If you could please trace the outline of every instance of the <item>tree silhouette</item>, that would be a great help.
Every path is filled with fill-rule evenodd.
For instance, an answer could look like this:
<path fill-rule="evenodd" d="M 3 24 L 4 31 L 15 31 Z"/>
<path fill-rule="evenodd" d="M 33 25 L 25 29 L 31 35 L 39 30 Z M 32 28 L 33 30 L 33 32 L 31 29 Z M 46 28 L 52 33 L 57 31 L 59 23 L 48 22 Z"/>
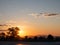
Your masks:
<path fill-rule="evenodd" d="M 25 39 L 23 40 L 27 41 L 28 40 L 28 36 L 25 36 Z"/>
<path fill-rule="evenodd" d="M 9 30 L 8 35 L 12 37 L 17 37 L 18 35 L 18 31 L 21 30 L 17 27 L 11 27 L 13 28 L 9 28 L 8 30 L 8 32 Z"/>
<path fill-rule="evenodd" d="M 6 36 L 4 32 L 3 32 L 1 33 L 0 34 L 0 40 L 5 40 L 5 36 Z"/>
<path fill-rule="evenodd" d="M 47 38 L 49 41 L 53 41 L 54 37 L 50 34 L 47 36 Z"/>

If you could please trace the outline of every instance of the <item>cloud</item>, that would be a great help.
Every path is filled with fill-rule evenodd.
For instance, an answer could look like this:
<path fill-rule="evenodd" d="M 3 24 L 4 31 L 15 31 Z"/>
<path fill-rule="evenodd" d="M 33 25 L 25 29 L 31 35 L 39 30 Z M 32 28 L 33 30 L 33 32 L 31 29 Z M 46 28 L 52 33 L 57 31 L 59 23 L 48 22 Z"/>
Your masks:
<path fill-rule="evenodd" d="M 18 25 L 16 24 L 20 22 L 13 20 L 9 20 L 5 22 L 6 25 L 7 23 L 8 27 L 12 27 Z"/>
<path fill-rule="evenodd" d="M 37 18 L 41 16 L 39 13 L 38 13 L 32 13 L 27 15 L 35 16 L 33 17 Z"/>
<path fill-rule="evenodd" d="M 9 24 L 13 24 L 12 25 L 17 23 L 17 22 L 13 20 L 9 20 L 4 23 L 11 25 Z"/>
<path fill-rule="evenodd" d="M 43 15 L 46 16 L 55 16 L 59 14 L 54 13 L 47 13 Z"/>
<path fill-rule="evenodd" d="M 9 26 L 6 24 L 0 24 L 0 26 Z"/>
<path fill-rule="evenodd" d="M 40 18 L 42 16 L 55 16 L 60 14 L 54 13 L 30 13 L 32 14 L 28 14 L 35 17 L 36 18 Z"/>
<path fill-rule="evenodd" d="M 14 24 L 16 24 L 16 22 L 11 20 L 8 20 L 10 21 L 6 21 L 4 24 L 0 24 L 0 28 L 2 26 L 10 26 Z"/>

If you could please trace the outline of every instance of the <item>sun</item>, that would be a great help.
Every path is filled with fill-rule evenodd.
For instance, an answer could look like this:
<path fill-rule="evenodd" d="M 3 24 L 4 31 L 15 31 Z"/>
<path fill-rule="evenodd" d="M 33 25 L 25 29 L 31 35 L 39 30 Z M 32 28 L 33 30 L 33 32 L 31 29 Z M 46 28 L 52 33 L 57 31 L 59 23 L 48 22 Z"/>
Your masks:
<path fill-rule="evenodd" d="M 18 26 L 18 27 L 20 30 L 19 29 L 18 34 L 21 38 L 22 37 L 26 36 L 24 29 L 22 26 Z"/>
<path fill-rule="evenodd" d="M 19 31 L 18 32 L 19 37 L 20 36 L 24 36 L 24 32 L 25 31 L 21 30 Z"/>

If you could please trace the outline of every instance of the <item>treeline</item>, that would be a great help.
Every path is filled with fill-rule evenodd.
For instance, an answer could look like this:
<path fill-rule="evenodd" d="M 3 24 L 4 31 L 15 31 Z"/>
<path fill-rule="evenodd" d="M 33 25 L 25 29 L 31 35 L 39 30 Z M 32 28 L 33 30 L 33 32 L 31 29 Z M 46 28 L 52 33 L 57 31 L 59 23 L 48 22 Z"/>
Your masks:
<path fill-rule="evenodd" d="M 24 37 L 23 41 L 27 41 L 36 42 L 53 42 L 60 41 L 60 37 L 55 37 L 50 34 L 47 36 L 34 36 L 33 38 L 31 37 L 25 36 L 25 39 Z"/>
<path fill-rule="evenodd" d="M 25 38 L 21 38 L 18 34 L 18 31 L 21 30 L 17 27 L 10 27 L 12 28 L 8 28 L 8 32 L 5 33 L 3 32 L 0 33 L 0 41 L 16 41 L 25 42 L 23 41 L 28 42 L 44 42 L 48 41 L 49 42 L 54 41 L 52 42 L 56 41 L 60 41 L 60 37 L 55 37 L 50 34 L 47 36 L 37 36 L 31 37 L 25 36 Z"/>

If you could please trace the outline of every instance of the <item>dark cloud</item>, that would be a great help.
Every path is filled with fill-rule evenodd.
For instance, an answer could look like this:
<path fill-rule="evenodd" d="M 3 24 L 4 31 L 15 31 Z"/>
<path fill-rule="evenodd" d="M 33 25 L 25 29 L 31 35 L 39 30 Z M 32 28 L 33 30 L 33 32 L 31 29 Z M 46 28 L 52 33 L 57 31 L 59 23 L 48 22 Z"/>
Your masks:
<path fill-rule="evenodd" d="M 46 14 L 43 16 L 55 16 L 59 14 L 52 13 L 50 14 Z"/>

